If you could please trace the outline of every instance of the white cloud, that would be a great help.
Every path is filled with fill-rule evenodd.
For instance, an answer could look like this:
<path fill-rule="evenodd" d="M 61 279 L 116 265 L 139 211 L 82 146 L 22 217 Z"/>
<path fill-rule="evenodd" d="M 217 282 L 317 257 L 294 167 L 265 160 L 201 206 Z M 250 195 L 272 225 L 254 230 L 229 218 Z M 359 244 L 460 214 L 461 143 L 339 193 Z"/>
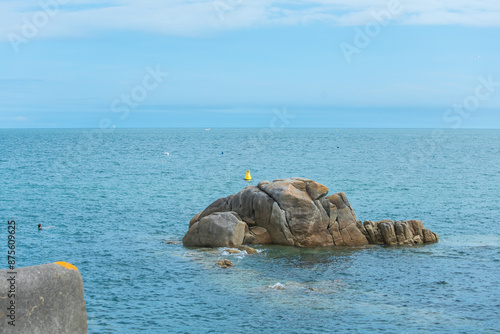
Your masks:
<path fill-rule="evenodd" d="M 173 35 L 196 35 L 214 31 L 250 28 L 277 25 L 288 25 L 307 24 L 313 22 L 324 22 L 329 24 L 346 26 L 361 25 L 373 20 L 373 11 L 386 10 L 392 1 L 401 5 L 401 14 L 392 17 L 396 24 L 422 25 L 445 25 L 454 24 L 472 26 L 500 26 L 500 2 L 489 0 L 354 0 L 286 0 L 167 0 L 118 0 L 106 2 L 95 0 L 41 0 L 39 4 L 46 4 L 51 11 L 47 11 L 27 0 L 0 2 L 0 40 L 6 41 L 15 34 L 23 37 L 23 28 L 30 24 L 35 27 L 33 37 L 40 37 L 90 35 L 105 31 L 142 31 Z"/>

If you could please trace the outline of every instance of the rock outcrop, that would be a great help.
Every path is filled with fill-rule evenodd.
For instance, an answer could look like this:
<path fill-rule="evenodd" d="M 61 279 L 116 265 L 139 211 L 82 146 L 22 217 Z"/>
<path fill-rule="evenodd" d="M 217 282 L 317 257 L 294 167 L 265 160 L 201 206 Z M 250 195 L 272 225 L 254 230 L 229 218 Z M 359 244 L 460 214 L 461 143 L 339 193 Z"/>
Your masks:
<path fill-rule="evenodd" d="M 397 245 L 430 243 L 438 241 L 438 235 L 423 227 L 422 222 L 415 220 L 393 222 L 387 219 L 379 222 L 365 221 L 358 221 L 345 193 L 338 193 L 328 196 L 329 188 L 310 179 L 301 178 L 277 179 L 271 183 L 267 181 L 260 182 L 257 186 L 248 186 L 236 194 L 218 199 L 201 212 L 194 216 L 189 225 L 189 229 L 183 239 L 184 246 L 217 247 L 236 247 L 242 244 L 275 244 L 306 247 L 357 246 L 372 244 Z"/>
<path fill-rule="evenodd" d="M 432 232 L 423 226 L 422 222 L 417 220 L 399 221 L 394 222 L 390 220 L 384 220 L 379 222 L 365 221 L 360 228 L 368 240 L 372 244 L 400 245 L 409 244 L 418 244 L 438 242 L 439 239 L 437 234 Z"/>

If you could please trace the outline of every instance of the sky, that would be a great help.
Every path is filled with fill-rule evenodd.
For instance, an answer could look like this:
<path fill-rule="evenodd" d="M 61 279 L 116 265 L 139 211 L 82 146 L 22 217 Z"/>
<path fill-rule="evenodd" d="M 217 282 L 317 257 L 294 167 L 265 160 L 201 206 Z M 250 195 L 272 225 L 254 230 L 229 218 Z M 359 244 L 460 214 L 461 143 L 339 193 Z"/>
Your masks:
<path fill-rule="evenodd" d="M 492 0 L 294 0 L 286 1 L 264 0 L 142 0 L 40 0 L 0 0 L 0 128 L 257 127 L 275 126 L 277 119 L 281 127 L 472 128 L 500 128 L 500 2 Z"/>

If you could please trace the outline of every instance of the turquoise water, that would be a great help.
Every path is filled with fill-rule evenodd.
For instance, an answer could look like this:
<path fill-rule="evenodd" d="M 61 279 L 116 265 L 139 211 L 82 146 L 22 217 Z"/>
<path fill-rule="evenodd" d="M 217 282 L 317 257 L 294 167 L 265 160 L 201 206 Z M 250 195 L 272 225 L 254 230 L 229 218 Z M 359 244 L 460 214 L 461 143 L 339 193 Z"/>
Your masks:
<path fill-rule="evenodd" d="M 286 129 L 281 131 L 252 129 L 191 129 L 117 130 L 104 134 L 80 130 L 0 130 L 0 218 L 5 228 L 0 234 L 6 240 L 8 218 L 17 221 L 18 266 L 27 266 L 63 260 L 75 264 L 83 275 L 90 333 L 380 333 L 496 333 L 500 331 L 500 233 L 498 228 L 500 187 L 500 130 L 447 130 L 442 133 L 425 130 Z M 291 176 L 308 177 L 328 186 L 331 193 L 341 191 L 346 193 L 359 219 L 420 219 L 430 229 L 440 235 L 440 243 L 421 247 L 376 247 L 333 249 L 304 249 L 285 247 L 260 247 L 257 255 L 226 255 L 222 249 L 197 250 L 166 242 L 182 239 L 192 216 L 216 199 L 238 191 L 246 185 Z M 229 258 L 236 266 L 225 271 L 213 265 L 220 258 Z M 248 168 L 255 180 L 249 183 L 242 180 Z M 285 286 L 285 291 L 268 288 L 279 282 Z M 51 228 L 38 231 L 38 223 Z"/>

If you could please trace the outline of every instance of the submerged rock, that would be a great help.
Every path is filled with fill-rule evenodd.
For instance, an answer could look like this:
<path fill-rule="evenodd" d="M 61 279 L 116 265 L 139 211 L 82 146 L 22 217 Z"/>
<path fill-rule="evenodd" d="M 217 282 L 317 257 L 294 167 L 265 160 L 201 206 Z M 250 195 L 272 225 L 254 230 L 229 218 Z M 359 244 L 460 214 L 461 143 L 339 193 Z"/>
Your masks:
<path fill-rule="evenodd" d="M 397 245 L 430 243 L 439 241 L 438 235 L 423 227 L 423 223 L 417 220 L 399 221 L 384 220 L 377 222 L 367 221 L 363 223 L 358 220 L 345 194 L 339 193 L 328 196 L 328 188 L 312 180 L 303 178 L 291 178 L 261 182 L 256 186 L 249 186 L 237 193 L 217 200 L 193 218 L 189 225 L 189 229 L 183 239 L 184 246 L 219 247 L 237 247 L 243 244 L 274 244 L 309 247 L 322 246 L 359 246 L 371 244 Z"/>
<path fill-rule="evenodd" d="M 234 266 L 232 262 L 231 261 L 227 259 L 222 259 L 224 260 L 220 260 L 215 264 L 217 265 L 224 269 L 230 267 L 230 266 Z"/>
<path fill-rule="evenodd" d="M 173 240 L 168 240 L 166 241 L 165 242 L 165 243 L 170 245 L 171 244 L 182 244 L 182 243 L 181 241 Z"/>
<path fill-rule="evenodd" d="M 247 254 L 256 254 L 258 253 L 257 250 L 251 247 L 244 245 L 240 246 L 237 248 L 241 251 L 246 251 Z"/>

